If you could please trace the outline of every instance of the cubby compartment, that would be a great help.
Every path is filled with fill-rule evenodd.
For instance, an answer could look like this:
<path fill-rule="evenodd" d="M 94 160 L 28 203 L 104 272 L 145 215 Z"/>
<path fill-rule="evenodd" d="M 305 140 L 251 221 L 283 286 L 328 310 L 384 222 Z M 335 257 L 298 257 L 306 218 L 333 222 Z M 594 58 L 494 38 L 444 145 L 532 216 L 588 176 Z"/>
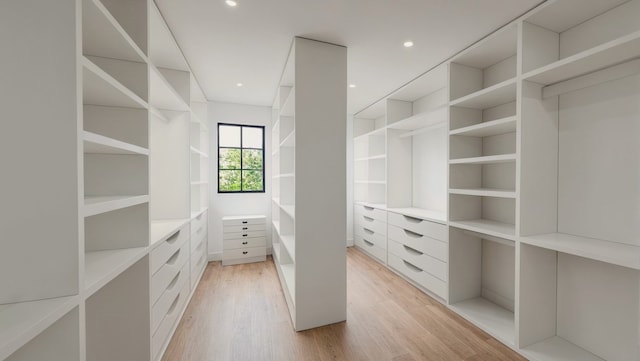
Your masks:
<path fill-rule="evenodd" d="M 504 104 L 515 99 L 515 89 L 517 66 L 517 51 L 518 29 L 517 24 L 510 24 L 490 35 L 455 57 L 451 60 L 449 72 L 450 99 L 456 105 L 466 107 L 489 107 L 482 105 L 490 103 Z"/>
<path fill-rule="evenodd" d="M 453 226 L 469 230 L 509 239 L 515 239 L 515 199 L 480 195 L 476 195 L 456 194 L 454 193 L 449 195 L 450 223 Z"/>
<path fill-rule="evenodd" d="M 524 355 L 532 360 L 637 360 L 640 356 L 637 342 L 639 335 L 638 313 L 640 294 L 640 274 L 638 270 L 610 264 L 522 243 L 520 247 L 521 256 L 520 269 L 520 284 L 519 343 Z"/>
<path fill-rule="evenodd" d="M 90 140 L 88 141 L 96 144 L 114 148 L 124 148 L 123 152 L 147 154 L 149 146 L 149 129 L 148 122 L 149 114 L 147 110 L 143 109 L 128 108 L 88 105 L 83 106 L 83 128 L 86 133 L 90 133 L 89 136 L 96 135 L 101 138 L 93 137 L 98 141 Z M 85 150 L 94 154 L 96 151 Z M 110 152 L 116 152 L 115 149 Z"/>
<path fill-rule="evenodd" d="M 150 360 L 150 341 L 149 270 L 149 257 L 145 256 L 86 300 L 85 312 L 86 316 L 86 361 L 127 360 Z"/>
<path fill-rule="evenodd" d="M 120 85 L 131 92 L 140 99 L 146 102 L 149 98 L 150 87 L 149 84 L 149 72 L 147 64 L 143 62 L 135 62 L 117 59 L 108 58 L 93 56 L 85 54 L 84 61 L 92 64 L 105 73 L 108 78 L 109 82 Z M 84 104 L 92 104 L 91 99 L 87 99 Z"/>
<path fill-rule="evenodd" d="M 295 123 L 293 117 L 281 116 L 279 120 L 279 133 L 278 144 L 282 147 L 290 147 L 295 146 Z"/>
<path fill-rule="evenodd" d="M 567 0 L 545 4 L 524 19 L 523 26 L 523 44 L 522 57 L 524 78 L 545 85 L 551 84 L 602 69 L 640 56 L 640 24 L 637 20 L 637 15 L 640 11 L 640 1 L 636 0 L 631 1 L 619 0 L 603 2 L 587 2 L 576 0 Z"/>
<path fill-rule="evenodd" d="M 450 227 L 449 234 L 449 304 L 452 309 L 502 342 L 512 347 L 516 347 L 516 333 L 514 317 L 515 303 L 516 247 L 513 241 L 463 229 Z"/>

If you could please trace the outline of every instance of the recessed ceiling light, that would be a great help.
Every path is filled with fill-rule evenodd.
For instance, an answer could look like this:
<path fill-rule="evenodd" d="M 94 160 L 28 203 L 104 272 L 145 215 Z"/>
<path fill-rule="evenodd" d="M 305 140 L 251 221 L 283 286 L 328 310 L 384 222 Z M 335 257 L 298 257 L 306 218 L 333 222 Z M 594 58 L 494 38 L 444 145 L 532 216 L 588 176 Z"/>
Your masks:
<path fill-rule="evenodd" d="M 240 83 L 240 82 L 235 85 L 238 87 L 242 87 L 243 85 L 243 83 Z"/>
<path fill-rule="evenodd" d="M 237 2 L 233 0 L 226 0 L 225 2 L 228 6 L 232 7 L 236 7 L 237 6 Z"/>
<path fill-rule="evenodd" d="M 349 84 L 349 88 L 354 88 L 357 86 L 354 84 Z"/>
<path fill-rule="evenodd" d="M 413 41 L 408 40 L 410 41 L 405 41 L 403 44 L 404 47 L 409 48 L 414 46 L 414 45 Z"/>

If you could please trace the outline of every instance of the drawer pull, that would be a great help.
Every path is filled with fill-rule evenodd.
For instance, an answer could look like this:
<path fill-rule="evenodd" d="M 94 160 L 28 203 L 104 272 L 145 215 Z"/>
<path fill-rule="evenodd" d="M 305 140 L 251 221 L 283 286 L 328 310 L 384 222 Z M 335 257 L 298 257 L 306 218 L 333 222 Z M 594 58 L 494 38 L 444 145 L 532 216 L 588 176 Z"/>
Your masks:
<path fill-rule="evenodd" d="M 167 312 L 167 316 L 172 315 L 175 310 L 177 305 L 180 298 L 180 294 L 178 294 Z"/>
<path fill-rule="evenodd" d="M 247 234 L 242 234 L 242 237 L 246 237 L 249 235 Z"/>
<path fill-rule="evenodd" d="M 167 290 L 170 290 L 174 288 L 179 278 L 180 274 L 180 272 L 178 272 L 174 278 L 170 283 L 167 288 Z"/>
<path fill-rule="evenodd" d="M 373 211 L 374 209 L 373 207 L 367 206 L 363 206 L 364 209 L 368 211 Z"/>
<path fill-rule="evenodd" d="M 368 245 L 369 246 L 374 246 L 374 243 L 371 242 L 365 239 L 363 239 L 364 243 Z"/>
<path fill-rule="evenodd" d="M 423 270 L 408 262 L 404 260 L 403 259 L 403 263 L 404 263 L 406 267 L 415 272 L 423 272 Z"/>
<path fill-rule="evenodd" d="M 404 219 L 409 222 L 414 223 L 420 223 L 424 220 L 417 218 L 408 216 L 404 215 L 403 214 Z"/>
<path fill-rule="evenodd" d="M 196 232 L 196 234 L 200 234 L 203 230 L 203 227 L 200 227 Z"/>
<path fill-rule="evenodd" d="M 244 245 L 247 245 L 248 243 L 249 242 L 245 241 L 241 243 Z"/>
<path fill-rule="evenodd" d="M 404 245 L 403 244 L 404 249 L 409 253 L 411 254 L 420 256 L 424 254 L 424 253 L 417 250 L 411 247 Z"/>
<path fill-rule="evenodd" d="M 244 255 L 248 254 L 248 251 L 244 251 L 242 252 L 243 254 Z"/>
<path fill-rule="evenodd" d="M 242 221 L 242 224 L 246 224 L 249 222 L 247 221 Z"/>
<path fill-rule="evenodd" d="M 424 236 L 420 234 L 406 229 L 403 229 L 406 235 L 415 238 L 420 238 Z"/>
<path fill-rule="evenodd" d="M 248 230 L 248 227 L 242 227 L 242 230 Z"/>
<path fill-rule="evenodd" d="M 375 232 L 367 228 L 363 228 L 364 232 L 365 232 L 369 234 L 374 234 Z"/>
<path fill-rule="evenodd" d="M 166 240 L 167 243 L 173 244 L 177 240 L 179 235 L 181 231 L 179 230 L 168 238 Z"/>
<path fill-rule="evenodd" d="M 171 265 L 175 264 L 177 261 L 179 257 L 179 255 L 181 251 L 181 249 L 178 249 L 170 258 L 166 263 L 166 264 Z"/>
<path fill-rule="evenodd" d="M 369 222 L 373 222 L 374 220 L 375 219 L 367 216 L 363 216 L 364 219 Z"/>

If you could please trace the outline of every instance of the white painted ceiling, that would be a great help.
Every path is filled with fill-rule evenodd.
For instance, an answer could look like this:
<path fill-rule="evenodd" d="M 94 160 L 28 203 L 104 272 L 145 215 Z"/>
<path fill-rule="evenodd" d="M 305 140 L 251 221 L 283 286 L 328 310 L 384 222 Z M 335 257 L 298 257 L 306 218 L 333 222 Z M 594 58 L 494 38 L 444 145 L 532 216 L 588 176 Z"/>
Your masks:
<path fill-rule="evenodd" d="M 227 7 L 224 0 L 155 0 L 208 99 L 223 102 L 271 106 L 293 36 L 299 36 L 348 46 L 348 82 L 357 86 L 348 90 L 348 111 L 354 113 L 373 103 L 446 59 L 537 5 L 542 0 L 239 0 L 236 8 Z M 412 48 L 404 48 L 402 43 L 410 38 L 416 45 Z M 240 81 L 244 87 L 236 86 Z"/>

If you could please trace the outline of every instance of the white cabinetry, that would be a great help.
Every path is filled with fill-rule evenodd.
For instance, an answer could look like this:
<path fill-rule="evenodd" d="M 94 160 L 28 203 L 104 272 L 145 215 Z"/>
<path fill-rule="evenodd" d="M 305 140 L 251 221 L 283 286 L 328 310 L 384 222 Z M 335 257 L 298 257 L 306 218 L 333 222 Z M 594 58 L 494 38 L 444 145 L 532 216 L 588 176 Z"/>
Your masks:
<path fill-rule="evenodd" d="M 253 216 L 227 216 L 222 218 L 223 230 L 223 250 L 222 261 L 223 265 L 227 265 L 265 261 L 266 257 L 266 218 L 263 214 Z"/>

